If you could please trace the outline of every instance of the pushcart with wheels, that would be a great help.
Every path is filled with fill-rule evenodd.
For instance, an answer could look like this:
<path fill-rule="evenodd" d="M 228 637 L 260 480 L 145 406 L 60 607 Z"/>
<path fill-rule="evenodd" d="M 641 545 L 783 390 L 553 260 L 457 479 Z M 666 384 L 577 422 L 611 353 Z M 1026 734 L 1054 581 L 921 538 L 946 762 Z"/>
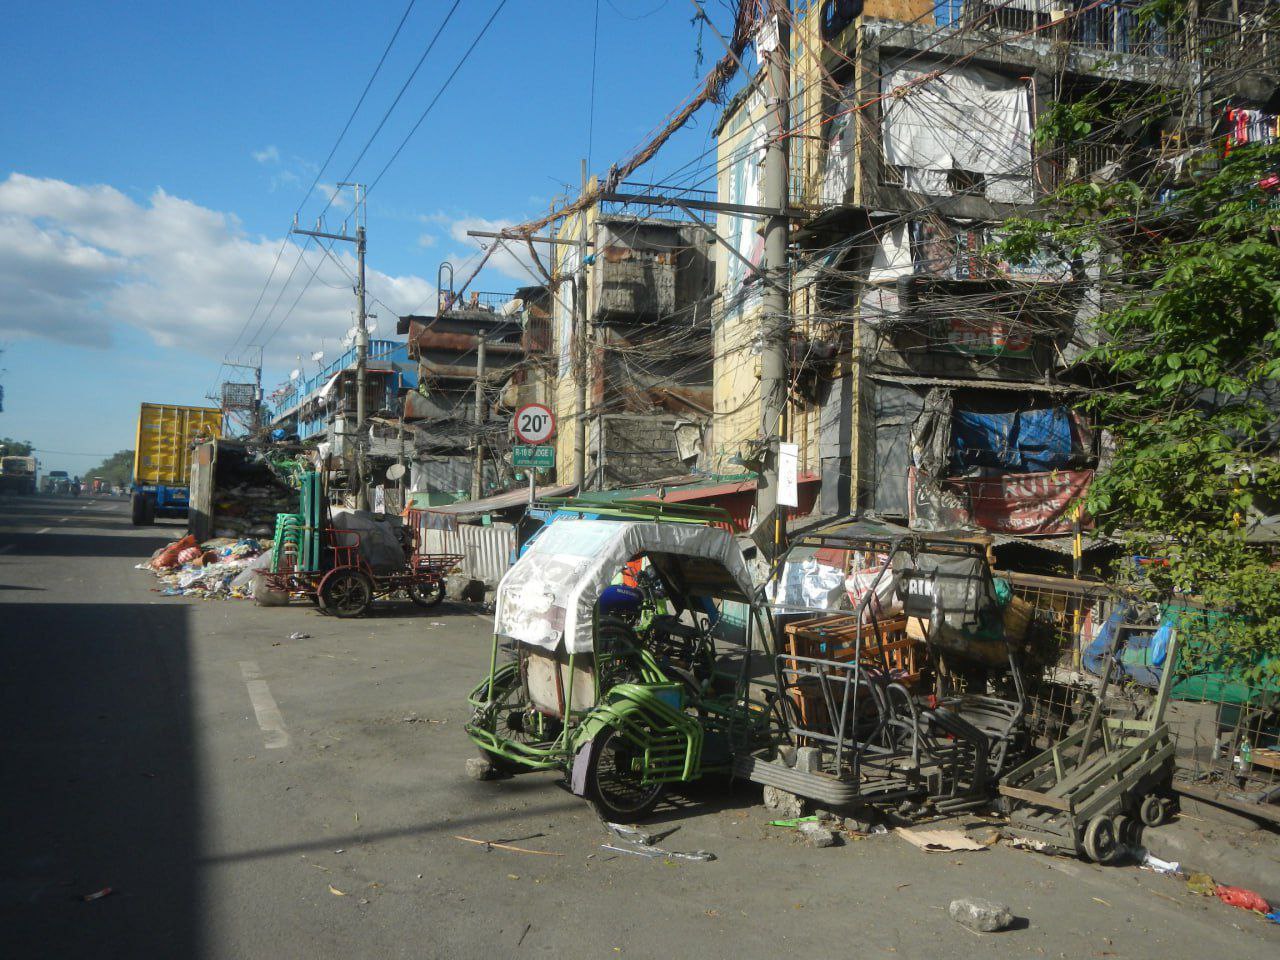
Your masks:
<path fill-rule="evenodd" d="M 1168 819 L 1172 803 L 1171 783 L 1174 761 L 1174 742 L 1164 716 L 1177 654 L 1177 633 L 1171 635 L 1155 700 L 1144 718 L 1134 719 L 1104 716 L 1108 687 L 1116 661 L 1114 642 L 1103 671 L 1093 709 L 1083 727 L 1009 772 L 998 787 L 1010 814 L 1010 827 L 1015 836 L 1068 853 L 1073 853 L 1102 864 L 1114 863 L 1135 840 L 1139 825 L 1156 826 Z"/>

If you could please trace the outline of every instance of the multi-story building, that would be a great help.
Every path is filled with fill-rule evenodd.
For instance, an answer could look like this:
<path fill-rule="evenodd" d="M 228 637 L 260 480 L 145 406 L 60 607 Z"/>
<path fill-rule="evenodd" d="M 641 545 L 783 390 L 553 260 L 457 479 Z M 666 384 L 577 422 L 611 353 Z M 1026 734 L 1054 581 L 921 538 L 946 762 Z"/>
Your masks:
<path fill-rule="evenodd" d="M 577 421 L 582 417 L 586 427 L 583 472 L 584 488 L 597 489 L 637 484 L 681 474 L 704 464 L 703 435 L 710 418 L 713 378 L 710 329 L 712 269 L 707 229 L 692 221 L 618 213 L 616 204 L 595 203 L 561 220 L 555 246 L 553 274 L 560 279 L 553 296 L 551 337 L 556 375 L 553 403 L 558 422 L 557 450 L 558 478 L 563 483 L 575 480 Z"/>
<path fill-rule="evenodd" d="M 1097 263 L 1064 262 L 1047 252 L 1013 264 L 989 252 L 1006 219 L 1034 215 L 1037 204 L 1066 182 L 1105 181 L 1186 150 L 1162 114 L 1142 114 L 1066 152 L 1035 135 L 1036 119 L 1055 105 L 1158 89 L 1186 95 L 1199 76 L 1184 33 L 1138 14 L 1139 2 L 878 0 L 849 4 L 797 1 L 793 18 L 789 144 L 791 232 L 790 400 L 782 434 L 800 447 L 800 469 L 820 472 L 824 513 L 871 512 L 926 528 L 974 525 L 1005 534 L 1056 534 L 1070 530 L 1072 510 L 1090 481 L 1099 450 L 1093 432 L 1075 407 L 1085 379 L 1078 365 L 1098 308 Z M 728 241 L 716 249 L 714 452 L 718 464 L 740 457 L 761 436 L 758 344 L 761 336 L 759 219 L 721 213 L 716 229 Z M 720 201 L 758 206 L 768 104 L 758 81 L 730 101 L 717 128 Z"/>
<path fill-rule="evenodd" d="M 453 496 L 471 489 L 477 444 L 482 448 L 482 494 L 505 487 L 513 478 L 507 460 L 509 415 L 501 412 L 507 402 L 546 400 L 548 391 L 544 371 L 548 340 L 548 295 L 544 287 L 529 286 L 512 293 L 476 293 L 460 298 L 442 294 L 441 309 L 433 316 L 407 315 L 399 319 L 398 332 L 408 337 L 408 356 L 417 363 L 417 387 L 404 396 L 403 421 L 411 436 L 414 455 L 412 490 Z M 481 375 L 479 346 L 484 343 L 483 402 L 477 419 L 476 379 Z"/>

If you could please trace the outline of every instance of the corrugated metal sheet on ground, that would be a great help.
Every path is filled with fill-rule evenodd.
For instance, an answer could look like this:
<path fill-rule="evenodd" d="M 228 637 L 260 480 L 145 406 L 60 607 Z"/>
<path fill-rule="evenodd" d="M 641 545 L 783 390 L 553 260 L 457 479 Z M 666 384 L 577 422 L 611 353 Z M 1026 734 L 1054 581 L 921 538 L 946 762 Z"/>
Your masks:
<path fill-rule="evenodd" d="M 496 523 L 488 525 L 459 524 L 455 530 L 444 530 L 424 527 L 421 532 L 424 553 L 458 554 L 464 557 L 462 568 L 464 574 L 475 579 L 483 580 L 487 585 L 495 586 L 508 569 L 511 556 L 516 547 L 516 530 L 513 524 Z"/>

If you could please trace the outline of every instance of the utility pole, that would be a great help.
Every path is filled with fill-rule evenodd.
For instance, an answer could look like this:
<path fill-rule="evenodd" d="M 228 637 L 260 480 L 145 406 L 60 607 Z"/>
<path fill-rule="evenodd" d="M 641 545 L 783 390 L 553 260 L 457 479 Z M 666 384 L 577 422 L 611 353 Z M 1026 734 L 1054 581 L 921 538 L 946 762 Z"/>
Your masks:
<path fill-rule="evenodd" d="M 367 487 L 367 457 L 360 437 L 367 415 L 366 390 L 368 345 L 369 341 L 367 324 L 365 271 L 366 253 L 366 238 L 363 184 L 343 182 L 338 187 L 353 186 L 355 194 L 355 235 L 327 233 L 319 230 L 309 231 L 300 229 L 295 225 L 291 233 L 336 241 L 351 242 L 356 245 L 358 272 L 356 289 L 357 307 L 356 374 L 357 391 L 356 406 L 356 454 L 357 476 L 356 509 L 368 510 Z"/>
<path fill-rule="evenodd" d="M 790 314 L 787 254 L 789 217 L 774 213 L 765 220 L 762 270 L 765 281 L 761 297 L 762 346 L 760 364 L 762 465 L 757 486 L 758 543 L 766 539 L 772 544 L 771 555 L 776 554 L 782 537 L 782 523 L 778 508 L 778 451 L 786 405 L 786 357 Z M 785 0 L 767 0 L 766 13 L 756 35 L 757 53 L 767 59 L 765 116 L 766 142 L 761 184 L 761 204 L 776 211 L 788 209 L 788 145 L 790 84 L 789 79 L 789 41 Z"/>
<path fill-rule="evenodd" d="M 484 379 L 486 372 L 486 350 L 487 340 L 482 330 L 478 335 L 475 388 L 475 408 L 473 414 L 473 422 L 475 426 L 474 447 L 474 459 L 471 492 L 472 502 L 481 499 L 483 491 L 484 445 L 483 440 L 483 432 L 485 421 Z"/>
<path fill-rule="evenodd" d="M 576 368 L 577 417 L 575 423 L 574 456 L 574 481 L 579 495 L 584 491 L 587 419 L 587 336 L 586 269 L 587 209 L 578 210 L 579 224 L 579 274 L 574 280 L 574 295 L 573 300 Z M 581 164 L 582 197 L 586 195 L 587 185 L 587 160 L 583 157 Z"/>

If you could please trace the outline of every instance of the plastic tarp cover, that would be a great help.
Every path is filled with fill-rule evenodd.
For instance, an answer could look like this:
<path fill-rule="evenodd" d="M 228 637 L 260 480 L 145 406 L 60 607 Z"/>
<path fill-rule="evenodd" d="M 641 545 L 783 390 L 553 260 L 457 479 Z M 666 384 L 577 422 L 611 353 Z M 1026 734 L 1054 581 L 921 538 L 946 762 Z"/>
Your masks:
<path fill-rule="evenodd" d="M 342 508 L 332 508 L 330 525 L 337 530 L 349 530 L 359 534 L 361 554 L 376 574 L 387 574 L 404 571 L 406 563 L 405 555 L 398 532 L 402 525 L 400 518 L 394 515 L 378 514 L 367 511 L 355 511 Z M 335 540 L 339 547 L 351 544 L 351 538 L 338 533 Z"/>
<path fill-rule="evenodd" d="M 944 71 L 928 63 L 893 60 L 884 63 L 881 85 L 884 99 L 882 140 L 886 162 L 902 168 L 909 189 L 948 196 L 951 192 L 945 173 L 960 170 L 983 175 L 988 200 L 1023 204 L 1033 200 L 1031 185 L 1030 112 L 1027 87 L 1018 80 L 978 68 L 949 66 Z"/>
<path fill-rule="evenodd" d="M 721 529 L 692 524 L 563 519 L 547 527 L 528 551 L 510 569 L 499 584 L 496 600 L 495 631 L 498 635 L 553 651 L 563 642 L 565 651 L 572 654 L 593 653 L 593 609 L 599 596 L 626 563 L 644 554 L 669 574 L 673 566 L 667 557 L 698 564 L 698 584 L 674 584 L 678 587 L 689 586 L 704 595 L 739 600 L 749 599 L 753 590 L 752 579 L 735 538 Z"/>
<path fill-rule="evenodd" d="M 976 467 L 1019 473 L 1046 472 L 1070 467 L 1073 455 L 1073 433 L 1070 413 L 1066 407 L 1059 406 L 1045 409 L 1009 413 L 991 413 L 957 410 L 953 413 L 951 471 L 960 474 Z"/>

